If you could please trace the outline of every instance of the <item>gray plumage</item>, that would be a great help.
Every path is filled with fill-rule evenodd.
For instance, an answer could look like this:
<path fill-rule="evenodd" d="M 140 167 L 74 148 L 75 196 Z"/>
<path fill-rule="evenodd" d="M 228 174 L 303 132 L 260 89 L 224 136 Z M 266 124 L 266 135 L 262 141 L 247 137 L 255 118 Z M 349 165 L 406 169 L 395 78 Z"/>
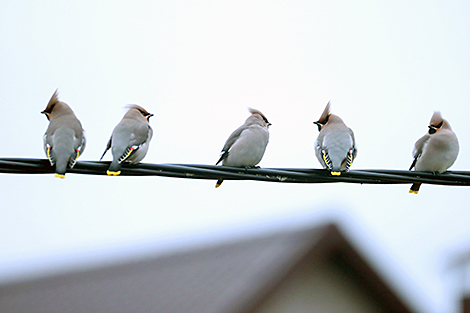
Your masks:
<path fill-rule="evenodd" d="M 101 160 L 109 149 L 112 151 L 113 159 L 107 172 L 108 175 L 119 175 L 121 172 L 121 166 L 123 162 L 134 164 L 138 163 L 146 156 L 149 146 L 150 141 L 153 135 L 153 131 L 149 124 L 149 118 L 154 115 L 137 105 L 128 105 L 129 109 L 121 120 L 114 129 L 105 150 L 100 159 Z"/>
<path fill-rule="evenodd" d="M 320 118 L 317 122 L 313 123 L 317 125 L 320 132 L 315 142 L 315 154 L 322 167 L 329 170 L 332 175 L 340 175 L 342 171 L 347 171 L 356 157 L 357 151 L 354 134 L 352 130 L 348 128 L 340 117 L 330 113 L 330 103 L 329 101 L 326 107 Z"/>
<path fill-rule="evenodd" d="M 244 124 L 235 130 L 228 138 L 221 152 L 221 155 L 216 165 L 222 162 L 222 165 L 226 166 L 243 167 L 252 167 L 258 164 L 261 160 L 265 152 L 269 139 L 269 132 L 268 128 L 271 124 L 267 119 L 260 111 L 250 108 L 249 109 L 251 116 L 247 118 Z M 218 180 L 215 188 L 219 187 L 223 180 Z"/>
<path fill-rule="evenodd" d="M 411 171 L 414 167 L 416 171 L 426 171 L 436 173 L 442 173 L 452 166 L 458 156 L 459 148 L 458 140 L 456 135 L 452 130 L 450 125 L 447 120 L 443 119 L 440 112 L 434 112 L 429 125 L 429 131 L 415 143 L 412 154 L 414 159 L 409 169 Z M 417 194 L 419 190 L 421 183 L 414 183 L 408 192 Z"/>
<path fill-rule="evenodd" d="M 70 107 L 65 103 L 58 100 L 58 90 L 56 90 L 50 100 L 46 108 L 41 113 L 46 115 L 50 123 L 43 138 L 44 150 L 52 166 L 55 166 L 56 177 L 65 178 L 66 168 L 72 168 L 75 164 L 77 159 L 83 152 L 85 148 L 86 142 L 84 131 L 81 124 Z"/>

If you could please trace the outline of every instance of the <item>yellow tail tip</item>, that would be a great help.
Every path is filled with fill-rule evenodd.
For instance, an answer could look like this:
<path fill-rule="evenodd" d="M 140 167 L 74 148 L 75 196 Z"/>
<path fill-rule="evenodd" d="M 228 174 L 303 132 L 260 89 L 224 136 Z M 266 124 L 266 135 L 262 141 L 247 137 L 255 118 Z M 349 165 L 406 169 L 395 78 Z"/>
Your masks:
<path fill-rule="evenodd" d="M 222 185 L 220 184 L 216 184 L 215 187 L 216 188 L 220 187 Z"/>
<path fill-rule="evenodd" d="M 340 176 L 341 174 L 341 172 L 331 172 L 331 175 L 336 176 Z"/>
<path fill-rule="evenodd" d="M 58 177 L 64 179 L 65 178 L 65 174 L 61 174 L 55 173 L 55 177 Z"/>
<path fill-rule="evenodd" d="M 410 188 L 409 193 L 418 194 L 419 190 L 411 190 Z"/>
<path fill-rule="evenodd" d="M 107 174 L 108 175 L 116 176 L 121 174 L 121 171 L 116 171 L 118 172 L 113 171 L 109 171 L 108 169 Z"/>

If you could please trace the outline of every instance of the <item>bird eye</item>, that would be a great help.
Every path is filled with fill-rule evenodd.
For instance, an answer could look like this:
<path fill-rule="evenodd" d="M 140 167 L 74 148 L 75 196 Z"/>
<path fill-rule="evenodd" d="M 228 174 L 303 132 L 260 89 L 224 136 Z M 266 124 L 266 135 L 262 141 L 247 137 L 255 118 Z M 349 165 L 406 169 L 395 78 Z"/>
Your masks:
<path fill-rule="evenodd" d="M 329 118 L 329 114 L 323 121 L 317 121 L 313 123 L 316 124 L 318 128 L 318 131 L 321 131 L 323 125 L 324 127 L 328 122 Z"/>
<path fill-rule="evenodd" d="M 440 129 L 442 127 L 443 123 L 443 121 L 442 121 L 437 125 L 432 125 L 432 124 L 427 127 L 432 128 L 435 130 Z"/>
<path fill-rule="evenodd" d="M 141 112 L 142 114 L 147 120 L 149 122 L 150 117 L 154 116 L 154 114 L 146 112 L 147 113 Z"/>

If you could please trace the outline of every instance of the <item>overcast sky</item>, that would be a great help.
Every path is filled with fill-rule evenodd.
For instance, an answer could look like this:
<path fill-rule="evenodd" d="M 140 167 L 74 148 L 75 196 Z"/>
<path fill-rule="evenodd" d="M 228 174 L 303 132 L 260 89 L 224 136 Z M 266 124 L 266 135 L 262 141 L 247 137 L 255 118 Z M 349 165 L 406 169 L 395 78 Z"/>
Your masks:
<path fill-rule="evenodd" d="M 340 116 L 355 133 L 359 152 L 351 169 L 408 169 L 414 142 L 425 133 L 433 111 L 440 110 L 460 139 L 460 155 L 451 169 L 470 170 L 470 157 L 468 120 L 470 99 L 470 2 L 464 1 L 195 1 L 4 1 L 0 5 L 1 157 L 45 158 L 41 140 L 49 122 L 41 113 L 57 87 L 60 99 L 69 104 L 83 124 L 87 137 L 87 148 L 79 160 L 99 160 L 113 129 L 125 113 L 124 106 L 135 102 L 155 115 L 150 121 L 155 133 L 144 162 L 214 164 L 227 137 L 249 117 L 247 106 L 263 111 L 271 123 L 269 143 L 260 167 L 320 168 L 312 147 L 318 131 L 312 122 L 318 120 L 327 102 L 331 100 L 332 112 Z M 447 267 L 452 253 L 470 247 L 469 188 L 423 185 L 418 195 L 408 194 L 409 185 L 291 184 L 226 180 L 217 190 L 213 181 L 152 177 L 117 177 L 66 175 L 65 181 L 50 175 L 0 175 L 2 204 L 0 208 L 0 282 L 61 260 L 79 252 L 88 255 L 110 248 L 148 243 L 166 246 L 226 231 L 253 231 L 300 221 L 317 222 L 326 216 L 336 216 L 368 250 L 384 271 L 388 280 L 408 296 L 408 300 L 423 312 L 456 312 L 456 283 Z"/>

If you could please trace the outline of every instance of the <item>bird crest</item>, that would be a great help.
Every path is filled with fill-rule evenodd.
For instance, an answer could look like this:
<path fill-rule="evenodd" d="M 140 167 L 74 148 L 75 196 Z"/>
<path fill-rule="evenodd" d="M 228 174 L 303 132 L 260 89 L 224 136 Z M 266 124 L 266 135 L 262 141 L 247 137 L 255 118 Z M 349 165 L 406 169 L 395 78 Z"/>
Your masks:
<path fill-rule="evenodd" d="M 430 124 L 428 127 L 429 129 L 428 133 L 431 134 L 433 134 L 440 130 L 444 123 L 444 119 L 443 119 L 441 114 L 439 111 L 435 111 L 431 119 Z"/>
<path fill-rule="evenodd" d="M 439 111 L 435 111 L 431 119 L 430 124 L 431 125 L 435 127 L 439 126 L 439 124 L 442 124 L 443 120 L 441 113 Z"/>
<path fill-rule="evenodd" d="M 56 89 L 54 93 L 48 103 L 46 107 L 41 113 L 46 114 L 46 115 L 49 120 L 49 113 L 50 115 L 55 105 L 59 102 L 58 93 L 58 89 Z"/>
<path fill-rule="evenodd" d="M 328 116 L 329 118 L 330 112 L 330 102 L 328 102 L 321 116 L 318 121 L 319 122 L 323 124 L 324 122 L 326 123 L 327 121 Z"/>
<path fill-rule="evenodd" d="M 330 115 L 330 102 L 328 102 L 319 120 L 313 123 L 317 125 L 318 129 L 318 131 L 321 131 L 323 128 L 328 122 Z"/>
<path fill-rule="evenodd" d="M 272 124 L 268 121 L 268 120 L 264 115 L 264 114 L 260 112 L 260 111 L 249 107 L 248 109 L 251 114 L 258 114 L 268 126 Z"/>
<path fill-rule="evenodd" d="M 130 110 L 133 109 L 134 109 L 138 110 L 147 120 L 148 122 L 150 117 L 154 116 L 154 114 L 150 113 L 142 107 L 136 104 L 129 104 L 124 107 Z"/>

